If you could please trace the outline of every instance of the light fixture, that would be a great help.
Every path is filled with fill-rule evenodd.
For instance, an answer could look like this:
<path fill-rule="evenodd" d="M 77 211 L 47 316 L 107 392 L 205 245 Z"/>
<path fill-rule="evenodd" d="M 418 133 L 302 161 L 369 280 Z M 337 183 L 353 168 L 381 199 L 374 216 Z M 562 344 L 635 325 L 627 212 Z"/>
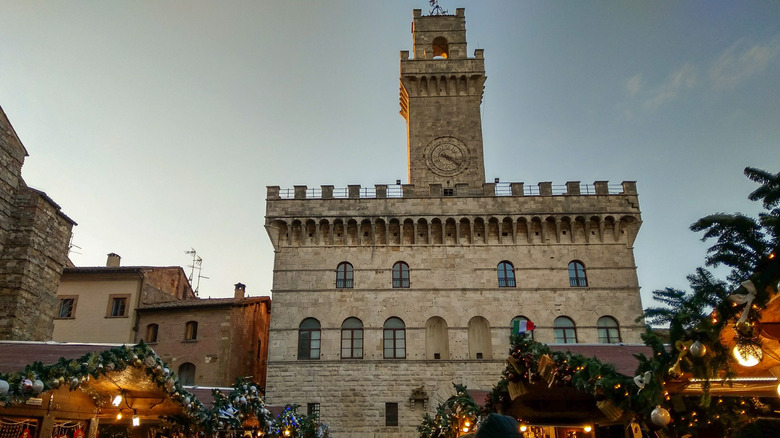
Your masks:
<path fill-rule="evenodd" d="M 121 394 L 117 395 L 116 395 L 113 400 L 112 403 L 113 406 L 118 407 L 120 404 L 123 398 Z"/>
<path fill-rule="evenodd" d="M 583 432 L 590 433 L 592 430 L 592 426 L 590 425 L 585 425 L 583 429 L 585 431 Z"/>
<path fill-rule="evenodd" d="M 121 411 L 120 410 L 117 414 L 116 418 L 117 420 L 121 420 L 123 416 L 122 415 Z"/>
<path fill-rule="evenodd" d="M 748 367 L 752 367 L 758 364 L 762 359 L 763 355 L 760 347 L 748 344 L 737 344 L 732 351 L 734 357 L 741 366 Z"/>
<path fill-rule="evenodd" d="M 520 432 L 526 432 L 528 428 L 526 424 L 522 423 L 521 423 L 519 427 Z"/>
<path fill-rule="evenodd" d="M 140 418 L 137 414 L 135 410 L 133 412 L 132 422 L 132 426 L 135 427 L 139 426 L 140 424 Z"/>
<path fill-rule="evenodd" d="M 778 395 L 780 395 L 780 385 L 779 383 L 777 389 Z"/>

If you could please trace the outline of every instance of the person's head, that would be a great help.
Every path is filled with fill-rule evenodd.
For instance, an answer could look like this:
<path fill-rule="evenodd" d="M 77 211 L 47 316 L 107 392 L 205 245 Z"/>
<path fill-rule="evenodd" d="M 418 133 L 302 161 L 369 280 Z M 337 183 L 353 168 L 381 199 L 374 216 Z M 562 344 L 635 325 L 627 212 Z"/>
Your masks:
<path fill-rule="evenodd" d="M 520 436 L 518 423 L 513 417 L 491 413 L 482 421 L 476 433 L 476 438 L 519 438 Z"/>

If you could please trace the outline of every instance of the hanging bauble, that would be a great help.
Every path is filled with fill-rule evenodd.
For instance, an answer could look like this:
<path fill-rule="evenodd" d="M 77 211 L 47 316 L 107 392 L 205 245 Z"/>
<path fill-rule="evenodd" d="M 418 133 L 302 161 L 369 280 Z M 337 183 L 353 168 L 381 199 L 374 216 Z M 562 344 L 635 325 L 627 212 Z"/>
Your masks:
<path fill-rule="evenodd" d="M 153 370 L 155 374 L 162 374 L 163 370 L 162 366 L 158 364 L 158 365 L 155 366 Z"/>
<path fill-rule="evenodd" d="M 8 382 L 4 380 L 0 380 L 0 395 L 5 395 L 9 392 L 10 386 Z"/>
<path fill-rule="evenodd" d="M 163 376 L 168 377 L 170 374 L 170 369 L 166 367 L 162 369 Z"/>
<path fill-rule="evenodd" d="M 224 427 L 224 423 L 221 421 L 217 423 L 219 424 L 217 425 L 219 429 L 223 429 Z"/>
<path fill-rule="evenodd" d="M 654 424 L 661 427 L 665 426 L 670 423 L 671 417 L 669 411 L 665 409 L 659 405 L 651 413 L 651 419 Z"/>
<path fill-rule="evenodd" d="M 65 384 L 66 382 L 66 380 L 64 376 L 60 376 L 58 379 L 60 384 L 60 386 Z"/>
<path fill-rule="evenodd" d="M 32 391 L 33 389 L 33 382 L 29 379 L 24 379 L 22 382 L 21 386 L 23 391 L 28 392 Z"/>
<path fill-rule="evenodd" d="M 144 364 L 149 367 L 151 367 L 155 366 L 156 362 L 154 357 L 152 356 L 147 356 L 144 360 Z"/>
<path fill-rule="evenodd" d="M 706 346 L 704 344 L 697 340 L 691 345 L 690 350 L 691 355 L 697 358 L 701 358 L 702 357 L 706 354 L 707 350 Z"/>
<path fill-rule="evenodd" d="M 116 368 L 115 367 L 114 363 L 108 363 L 106 366 L 106 370 L 108 371 L 112 371 Z"/>
<path fill-rule="evenodd" d="M 143 361 L 141 359 L 137 358 L 136 357 L 133 361 L 133 365 L 136 367 L 141 367 L 143 365 Z"/>
<path fill-rule="evenodd" d="M 56 389 L 60 387 L 60 383 L 61 384 L 59 379 L 55 378 L 50 382 L 50 386 L 54 389 Z"/>
<path fill-rule="evenodd" d="M 78 387 L 80 383 L 80 381 L 78 378 L 74 377 L 73 377 L 70 382 L 70 386 L 71 390 L 72 390 Z"/>
<path fill-rule="evenodd" d="M 240 403 L 240 399 L 237 395 L 233 400 L 233 405 L 238 405 Z"/>
<path fill-rule="evenodd" d="M 185 405 L 189 405 L 191 401 L 190 397 L 185 397 L 183 401 L 184 406 Z"/>
<path fill-rule="evenodd" d="M 245 404 L 247 403 L 247 399 L 243 396 L 241 396 L 239 400 L 241 404 Z"/>
<path fill-rule="evenodd" d="M 256 386 L 252 386 L 251 385 L 250 390 L 252 393 L 256 393 L 257 392 L 257 388 Z"/>
<path fill-rule="evenodd" d="M 36 379 L 33 383 L 32 387 L 33 391 L 37 394 L 41 393 L 44 389 L 44 383 L 40 380 Z"/>
<path fill-rule="evenodd" d="M 100 362 L 97 366 L 97 371 L 103 371 L 104 369 L 104 365 L 101 363 Z"/>

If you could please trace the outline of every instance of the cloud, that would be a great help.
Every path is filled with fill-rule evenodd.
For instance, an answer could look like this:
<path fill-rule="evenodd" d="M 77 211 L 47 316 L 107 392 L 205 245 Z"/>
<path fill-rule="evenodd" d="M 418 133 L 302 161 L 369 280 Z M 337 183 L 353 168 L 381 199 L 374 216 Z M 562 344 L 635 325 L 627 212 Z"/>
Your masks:
<path fill-rule="evenodd" d="M 712 63 L 709 70 L 709 74 L 713 87 L 724 89 L 733 89 L 752 76 L 763 73 L 767 68 L 780 54 L 780 38 L 776 38 L 764 44 L 756 44 L 750 45 L 746 40 L 740 40 L 725 49 Z"/>
<path fill-rule="evenodd" d="M 655 111 L 661 106 L 677 98 L 683 90 L 694 88 L 698 83 L 698 76 L 696 67 L 690 63 L 686 63 L 670 74 L 663 82 L 651 87 L 646 87 L 642 74 L 638 74 L 630 78 L 625 81 L 625 88 L 629 97 L 639 99 L 641 107 L 649 111 Z"/>
<path fill-rule="evenodd" d="M 642 74 L 640 73 L 628 79 L 625 84 L 626 90 L 630 97 L 634 97 L 640 90 L 642 85 Z"/>

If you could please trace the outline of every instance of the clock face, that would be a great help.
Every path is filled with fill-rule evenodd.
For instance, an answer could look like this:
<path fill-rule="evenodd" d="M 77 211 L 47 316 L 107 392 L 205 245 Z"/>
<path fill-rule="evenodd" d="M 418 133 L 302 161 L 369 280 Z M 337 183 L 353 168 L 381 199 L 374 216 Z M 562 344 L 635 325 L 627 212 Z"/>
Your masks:
<path fill-rule="evenodd" d="M 470 161 L 470 154 L 468 148 L 463 142 L 456 138 L 452 137 L 440 137 L 430 142 L 426 149 L 426 159 L 428 167 L 435 173 L 442 176 L 453 176 L 460 173 L 466 169 Z"/>

